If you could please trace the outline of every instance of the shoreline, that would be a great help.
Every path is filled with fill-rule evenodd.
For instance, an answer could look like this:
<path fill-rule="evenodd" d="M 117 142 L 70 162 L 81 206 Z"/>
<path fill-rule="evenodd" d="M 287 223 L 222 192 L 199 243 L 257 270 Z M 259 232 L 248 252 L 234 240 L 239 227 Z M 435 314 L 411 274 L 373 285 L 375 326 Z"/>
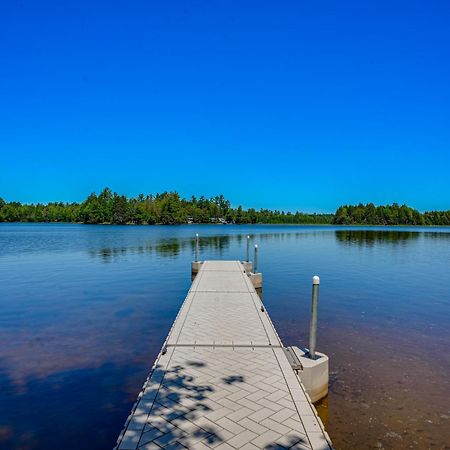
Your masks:
<path fill-rule="evenodd" d="M 344 228 L 361 227 L 372 228 L 376 227 L 383 228 L 450 228 L 450 225 L 429 225 L 425 224 L 421 225 L 399 224 L 387 224 L 383 225 L 379 224 L 339 224 L 291 223 L 239 223 L 229 224 L 207 223 L 178 223 L 172 224 L 156 223 L 152 224 L 144 223 L 139 224 L 131 223 L 118 224 L 109 222 L 99 223 L 71 222 L 53 221 L 38 221 L 34 222 L 28 221 L 20 221 L 10 222 L 2 221 L 0 225 L 5 224 L 19 224 L 52 225 L 50 224 L 59 225 L 79 225 L 102 226 L 116 226 L 131 227 L 135 226 L 140 227 L 162 226 L 166 227 L 177 226 L 220 226 L 224 227 L 231 226 L 271 226 L 294 227 L 304 226 L 325 227 L 333 227 Z"/>

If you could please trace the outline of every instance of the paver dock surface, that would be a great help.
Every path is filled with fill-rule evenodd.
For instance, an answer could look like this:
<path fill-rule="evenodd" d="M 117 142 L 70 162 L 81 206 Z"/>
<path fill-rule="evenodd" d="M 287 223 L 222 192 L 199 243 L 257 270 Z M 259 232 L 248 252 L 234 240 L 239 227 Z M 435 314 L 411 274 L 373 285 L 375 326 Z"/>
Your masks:
<path fill-rule="evenodd" d="M 118 441 L 118 450 L 143 449 L 216 449 L 221 450 L 246 449 L 310 449 L 331 450 L 331 444 L 300 382 L 289 363 L 274 327 L 241 263 L 237 261 L 205 261 L 191 287 L 158 358 Z"/>

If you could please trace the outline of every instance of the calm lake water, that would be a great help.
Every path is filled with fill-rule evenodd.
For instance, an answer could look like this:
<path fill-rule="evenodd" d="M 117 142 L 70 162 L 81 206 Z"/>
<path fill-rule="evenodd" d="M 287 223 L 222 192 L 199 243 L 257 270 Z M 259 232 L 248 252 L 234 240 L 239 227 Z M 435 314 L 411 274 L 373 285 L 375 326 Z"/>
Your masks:
<path fill-rule="evenodd" d="M 99 226 L 59 224 L 0 224 L 0 449 L 107 449 L 112 448 L 190 285 L 190 265 L 194 250 L 193 235 L 201 234 L 201 259 L 244 259 L 246 234 L 260 247 L 259 261 L 263 276 L 263 299 L 285 345 L 306 346 L 307 342 L 312 275 L 320 275 L 318 350 L 330 355 L 331 384 L 329 396 L 318 408 L 337 449 L 406 449 L 450 449 L 450 228 L 340 228 L 324 226 Z"/>

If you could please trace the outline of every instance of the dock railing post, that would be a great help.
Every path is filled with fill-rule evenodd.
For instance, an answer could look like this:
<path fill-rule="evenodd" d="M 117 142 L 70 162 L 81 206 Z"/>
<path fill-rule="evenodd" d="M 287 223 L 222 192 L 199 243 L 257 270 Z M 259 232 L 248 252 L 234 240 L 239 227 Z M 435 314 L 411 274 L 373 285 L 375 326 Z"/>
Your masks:
<path fill-rule="evenodd" d="M 199 260 L 199 235 L 197 232 L 196 236 L 195 253 L 195 262 L 198 262 Z"/>
<path fill-rule="evenodd" d="M 317 332 L 317 319 L 318 299 L 320 279 L 318 275 L 313 277 L 312 294 L 311 315 L 310 326 L 309 349 L 309 355 L 310 359 L 315 359 L 316 346 Z"/>
<path fill-rule="evenodd" d="M 246 262 L 249 262 L 250 260 L 250 237 L 251 236 L 247 235 L 246 253 Z"/>
<path fill-rule="evenodd" d="M 253 273 L 257 273 L 258 267 L 258 246 L 259 245 L 255 244 L 254 249 L 254 262 Z"/>

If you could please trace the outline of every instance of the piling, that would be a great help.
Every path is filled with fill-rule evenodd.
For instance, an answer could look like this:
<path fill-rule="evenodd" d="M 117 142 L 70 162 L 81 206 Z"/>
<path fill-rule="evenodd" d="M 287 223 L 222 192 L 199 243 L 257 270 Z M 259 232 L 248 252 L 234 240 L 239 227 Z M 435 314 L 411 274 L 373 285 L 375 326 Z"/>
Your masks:
<path fill-rule="evenodd" d="M 198 262 L 199 260 L 199 235 L 197 232 L 196 237 L 195 254 L 195 262 Z"/>
<path fill-rule="evenodd" d="M 317 329 L 317 320 L 318 298 L 320 280 L 319 276 L 314 276 L 313 279 L 312 292 L 311 315 L 310 326 L 309 349 L 309 354 L 310 358 L 314 360 L 316 357 L 316 351 Z"/>

